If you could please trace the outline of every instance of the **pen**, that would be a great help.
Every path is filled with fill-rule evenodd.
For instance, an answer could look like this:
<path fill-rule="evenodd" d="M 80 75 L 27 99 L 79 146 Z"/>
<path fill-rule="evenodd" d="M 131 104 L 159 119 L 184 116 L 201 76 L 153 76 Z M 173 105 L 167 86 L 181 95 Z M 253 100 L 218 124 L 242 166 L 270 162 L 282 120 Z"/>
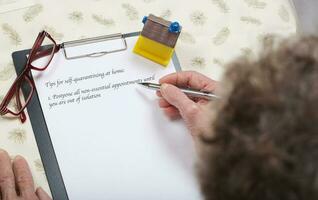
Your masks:
<path fill-rule="evenodd" d="M 201 91 L 188 88 L 179 88 L 182 92 L 189 96 L 193 97 L 197 97 L 202 98 L 209 100 L 213 100 L 220 99 L 220 97 L 212 93 L 208 92 Z M 146 82 L 141 82 L 143 83 L 137 83 L 140 85 L 146 88 L 156 90 L 156 91 L 160 90 L 161 84 L 158 84 Z"/>

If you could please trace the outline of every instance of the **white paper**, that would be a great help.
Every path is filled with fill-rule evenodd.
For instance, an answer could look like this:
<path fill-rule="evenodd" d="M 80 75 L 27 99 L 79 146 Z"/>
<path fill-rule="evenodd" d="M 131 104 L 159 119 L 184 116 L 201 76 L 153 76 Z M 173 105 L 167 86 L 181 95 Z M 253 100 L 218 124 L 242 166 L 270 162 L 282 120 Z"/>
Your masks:
<path fill-rule="evenodd" d="M 142 88 L 136 84 L 131 84 L 114 89 L 106 89 L 109 83 L 113 85 L 122 82 L 154 77 L 153 82 L 157 82 L 160 77 L 175 71 L 172 61 L 166 69 L 131 52 L 137 37 L 127 38 L 128 50 L 96 58 L 87 58 L 71 60 L 66 60 L 61 52 L 57 53 L 48 69 L 40 73 L 33 71 L 37 89 L 45 118 L 69 198 L 77 200 L 79 199 L 144 200 L 193 200 L 201 199 L 194 168 L 195 156 L 193 141 L 182 121 L 171 121 L 167 119 L 157 105 L 157 98 L 154 91 Z M 75 92 L 79 89 L 83 90 L 91 88 L 104 88 L 99 97 L 83 101 L 72 103 L 61 105 L 50 107 L 49 103 L 55 102 L 54 98 L 65 96 L 67 92 Z M 94 74 L 104 74 L 97 78 L 87 79 L 74 83 L 75 77 L 81 77 Z M 105 76 L 110 71 L 123 69 L 125 72 Z M 89 93 L 84 93 L 80 98 L 85 97 Z M 89 92 L 91 96 L 97 93 Z"/>
<path fill-rule="evenodd" d="M 0 13 L 3 13 L 19 9 L 29 7 L 35 4 L 36 4 L 36 0 L 0 0 Z"/>

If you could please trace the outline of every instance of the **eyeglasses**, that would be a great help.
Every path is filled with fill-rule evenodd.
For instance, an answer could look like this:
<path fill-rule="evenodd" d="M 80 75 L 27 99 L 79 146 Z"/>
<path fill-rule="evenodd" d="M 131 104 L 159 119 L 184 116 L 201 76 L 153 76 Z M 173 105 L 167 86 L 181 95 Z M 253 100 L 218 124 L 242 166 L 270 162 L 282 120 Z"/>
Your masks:
<path fill-rule="evenodd" d="M 24 110 L 30 101 L 34 92 L 35 88 L 35 84 L 31 76 L 31 70 L 44 71 L 49 65 L 52 60 L 55 53 L 59 51 L 61 45 L 57 45 L 53 38 L 45 31 L 41 31 L 37 37 L 30 52 L 25 66 L 23 70 L 19 76 L 16 79 L 5 96 L 3 100 L 0 105 L 0 115 L 4 115 L 9 114 L 19 117 L 23 124 L 26 120 L 26 116 Z M 24 96 L 27 98 L 22 98 L 22 86 L 25 90 Z M 43 43 L 46 46 L 42 46 Z M 42 58 L 39 63 L 39 59 Z"/>

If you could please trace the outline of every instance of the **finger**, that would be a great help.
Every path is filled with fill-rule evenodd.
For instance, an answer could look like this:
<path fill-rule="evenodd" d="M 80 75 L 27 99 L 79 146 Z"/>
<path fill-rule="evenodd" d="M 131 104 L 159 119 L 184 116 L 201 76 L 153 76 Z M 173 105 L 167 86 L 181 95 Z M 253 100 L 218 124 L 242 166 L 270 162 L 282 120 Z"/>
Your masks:
<path fill-rule="evenodd" d="M 19 191 L 20 196 L 27 198 L 34 196 L 34 184 L 31 172 L 26 160 L 22 157 L 20 156 L 16 156 L 13 162 L 13 170 L 18 191 Z"/>
<path fill-rule="evenodd" d="M 181 118 L 181 116 L 178 110 L 179 109 L 174 108 L 176 107 L 171 106 L 169 107 L 163 109 L 163 110 L 166 116 L 173 120 Z"/>
<path fill-rule="evenodd" d="M 179 72 L 170 74 L 163 77 L 159 80 L 159 83 L 164 84 L 162 83 L 167 83 L 181 87 L 189 87 L 195 89 L 203 90 L 212 92 L 213 91 L 214 91 L 217 85 L 217 82 L 200 73 L 192 71 L 186 71 L 182 72 Z"/>
<path fill-rule="evenodd" d="M 166 108 L 171 106 L 171 105 L 168 101 L 163 98 L 160 98 L 158 101 L 159 107 L 162 108 Z"/>
<path fill-rule="evenodd" d="M 38 198 L 40 199 L 38 200 L 51 200 L 51 198 L 40 186 L 38 189 L 37 187 L 36 194 Z"/>
<path fill-rule="evenodd" d="M 174 86 L 169 84 L 163 84 L 161 87 L 161 93 L 163 96 L 168 102 L 179 110 L 180 114 L 189 126 L 192 126 L 194 122 L 196 116 L 200 110 L 199 106 L 194 102 L 187 97 L 181 90 Z"/>
<path fill-rule="evenodd" d="M 2 199 L 12 199 L 16 198 L 17 194 L 16 194 L 14 178 L 14 174 L 12 170 L 12 166 L 10 158 L 7 152 L 3 150 L 0 149 L 0 181 L 1 195 Z"/>
<path fill-rule="evenodd" d="M 156 95 L 159 97 L 163 97 L 162 96 L 160 91 L 156 91 Z"/>

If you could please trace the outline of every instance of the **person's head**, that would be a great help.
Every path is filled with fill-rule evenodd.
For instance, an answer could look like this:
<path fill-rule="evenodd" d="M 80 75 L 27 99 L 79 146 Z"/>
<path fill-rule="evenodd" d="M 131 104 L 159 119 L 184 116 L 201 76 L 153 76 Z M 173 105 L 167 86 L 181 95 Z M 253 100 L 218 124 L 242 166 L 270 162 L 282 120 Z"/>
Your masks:
<path fill-rule="evenodd" d="M 318 37 L 306 37 L 299 39 L 292 39 L 284 41 L 276 48 L 264 51 L 257 61 L 241 58 L 230 64 L 225 73 L 220 89 L 221 100 L 212 103 L 211 108 L 212 116 L 211 131 L 202 134 L 200 138 L 200 150 L 199 175 L 204 198 L 214 200 L 309 200 L 318 199 Z"/>

